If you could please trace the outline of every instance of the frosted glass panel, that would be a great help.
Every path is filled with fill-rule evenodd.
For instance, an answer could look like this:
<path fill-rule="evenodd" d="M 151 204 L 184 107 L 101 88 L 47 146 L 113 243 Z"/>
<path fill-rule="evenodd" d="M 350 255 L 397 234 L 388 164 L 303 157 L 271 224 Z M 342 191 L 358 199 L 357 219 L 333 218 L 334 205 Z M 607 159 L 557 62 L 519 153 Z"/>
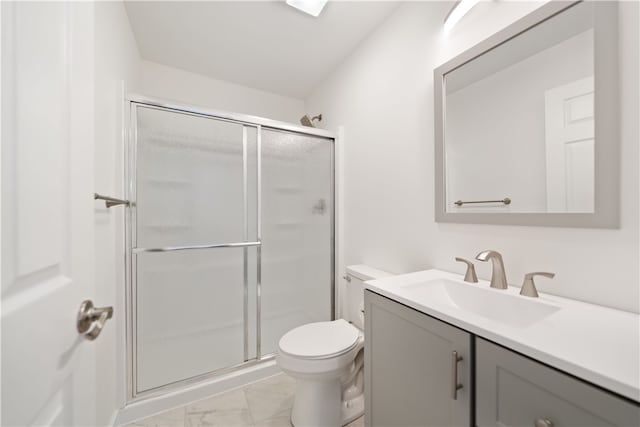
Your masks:
<path fill-rule="evenodd" d="M 137 278 L 137 387 L 139 392 L 241 363 L 244 359 L 244 339 L 243 308 L 244 301 L 243 274 L 243 248 L 233 248 L 156 253 L 141 253 L 136 256 Z M 255 263 L 255 248 L 249 248 L 251 262 Z"/>
<path fill-rule="evenodd" d="M 292 328 L 306 323 L 331 319 L 332 277 L 332 169 L 331 157 L 332 143 L 326 139 L 264 129 L 262 139 L 262 313 L 261 319 L 262 355 L 276 352 L 278 342 L 282 335 Z"/>
<path fill-rule="evenodd" d="M 137 160 L 136 183 L 137 246 L 147 248 L 156 247 L 238 242 L 243 241 L 244 223 L 243 182 L 243 126 L 236 123 L 156 109 L 137 107 Z M 247 151 L 255 152 L 255 128 Z M 257 197 L 253 186 L 253 198 Z"/>

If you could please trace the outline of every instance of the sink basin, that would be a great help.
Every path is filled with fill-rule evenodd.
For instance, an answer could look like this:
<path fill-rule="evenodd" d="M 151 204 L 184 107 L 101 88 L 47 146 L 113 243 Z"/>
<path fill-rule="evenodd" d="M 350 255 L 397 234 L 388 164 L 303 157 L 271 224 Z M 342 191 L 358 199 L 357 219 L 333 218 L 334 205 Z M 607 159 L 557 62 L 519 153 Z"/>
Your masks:
<path fill-rule="evenodd" d="M 493 321 L 499 322 L 512 327 L 525 328 L 549 316 L 558 311 L 560 307 L 535 299 L 509 293 L 505 290 L 492 289 L 485 286 L 458 282 L 444 278 L 440 278 L 429 281 L 402 286 L 407 296 L 416 300 L 422 300 L 432 305 L 444 306 L 469 312 Z"/>

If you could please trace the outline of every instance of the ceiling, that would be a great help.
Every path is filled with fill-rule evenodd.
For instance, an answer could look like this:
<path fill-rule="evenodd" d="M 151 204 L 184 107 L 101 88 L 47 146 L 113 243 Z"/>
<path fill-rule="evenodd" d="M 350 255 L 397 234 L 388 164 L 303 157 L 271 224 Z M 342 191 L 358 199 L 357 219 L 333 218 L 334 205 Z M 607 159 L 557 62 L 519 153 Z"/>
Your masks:
<path fill-rule="evenodd" d="M 246 86 L 299 99 L 303 99 L 376 27 L 396 9 L 400 2 L 388 1 L 333 1 L 328 3 L 319 18 L 314 18 L 288 6 L 282 1 L 213 1 L 201 2 L 179 1 L 126 1 L 125 6 L 141 55 L 144 59 Z"/>

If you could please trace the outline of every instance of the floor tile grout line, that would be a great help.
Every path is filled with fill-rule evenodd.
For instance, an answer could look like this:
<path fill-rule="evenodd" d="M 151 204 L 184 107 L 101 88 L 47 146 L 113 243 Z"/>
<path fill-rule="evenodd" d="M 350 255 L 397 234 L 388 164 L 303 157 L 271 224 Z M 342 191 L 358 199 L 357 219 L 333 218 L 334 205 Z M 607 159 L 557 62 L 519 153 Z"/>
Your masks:
<path fill-rule="evenodd" d="M 181 415 L 178 417 L 182 419 L 181 427 L 186 426 L 189 419 L 188 416 L 189 412 L 188 407 L 208 400 L 227 396 L 232 393 L 240 391 L 244 400 L 251 424 L 246 426 L 246 424 L 234 426 L 235 427 L 256 427 L 255 415 L 249 400 L 248 390 L 255 386 L 265 385 L 269 386 L 269 382 L 274 382 L 288 377 L 283 373 L 279 373 L 268 377 L 261 380 L 250 383 L 243 386 L 239 386 L 223 392 L 215 394 L 205 398 L 176 407 L 137 421 L 126 426 L 148 426 L 150 422 L 154 425 L 159 425 L 155 417 L 162 417 L 174 411 L 182 411 Z M 289 417 L 291 408 L 289 406 L 285 411 L 273 414 L 261 421 L 261 425 L 282 417 L 289 411 Z M 280 384 L 279 388 L 286 390 L 287 384 Z M 202 411 L 203 413 L 208 412 L 215 413 L 219 410 L 214 410 L 210 411 Z M 168 425 L 164 422 L 160 421 L 160 425 Z M 271 384 L 270 387 L 276 387 L 276 384 Z M 193 413 L 196 414 L 201 412 L 199 411 Z"/>
<path fill-rule="evenodd" d="M 255 420 L 252 409 L 251 408 L 248 397 L 246 392 L 249 385 L 242 387 L 242 390 L 243 396 L 245 400 L 251 421 L 253 427 L 254 426 L 255 427 Z"/>

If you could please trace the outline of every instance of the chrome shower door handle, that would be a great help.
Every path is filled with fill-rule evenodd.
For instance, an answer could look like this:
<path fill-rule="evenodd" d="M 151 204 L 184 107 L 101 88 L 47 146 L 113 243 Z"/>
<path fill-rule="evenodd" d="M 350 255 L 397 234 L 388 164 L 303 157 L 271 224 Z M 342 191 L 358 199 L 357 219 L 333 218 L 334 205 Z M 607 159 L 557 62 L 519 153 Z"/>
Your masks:
<path fill-rule="evenodd" d="M 463 360 L 463 357 L 459 355 L 457 351 L 453 351 L 451 359 L 451 397 L 453 400 L 457 400 L 457 394 L 458 390 L 462 389 L 463 385 L 458 382 L 458 363 Z"/>
<path fill-rule="evenodd" d="M 107 320 L 113 317 L 113 307 L 95 307 L 90 299 L 82 302 L 77 317 L 77 331 L 87 339 L 92 341 L 96 339 L 100 334 Z"/>
<path fill-rule="evenodd" d="M 94 193 L 94 200 L 101 200 L 105 201 L 105 204 L 106 208 L 112 208 L 110 207 L 121 205 L 130 206 L 130 202 L 127 200 L 120 199 L 102 195 L 97 193 Z"/>

